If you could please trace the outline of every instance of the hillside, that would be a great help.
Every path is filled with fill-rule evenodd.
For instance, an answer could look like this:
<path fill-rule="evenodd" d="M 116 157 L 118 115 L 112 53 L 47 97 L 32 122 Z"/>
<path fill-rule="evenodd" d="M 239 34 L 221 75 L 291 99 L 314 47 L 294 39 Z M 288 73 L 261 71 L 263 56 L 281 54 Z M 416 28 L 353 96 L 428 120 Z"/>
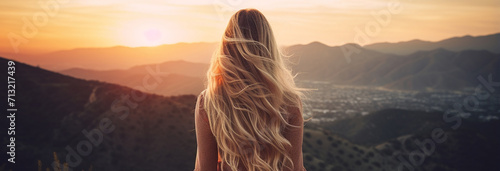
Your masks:
<path fill-rule="evenodd" d="M 192 170 L 196 148 L 193 120 L 193 112 L 196 96 L 182 96 L 166 97 L 139 93 L 132 89 L 116 85 L 94 81 L 87 81 L 70 77 L 17 62 L 16 67 L 16 99 L 19 110 L 16 119 L 16 147 L 17 162 L 15 170 L 37 170 L 36 160 L 41 160 L 46 168 L 53 160 L 53 152 L 57 153 L 63 163 L 65 162 L 69 147 L 76 151 L 78 143 L 89 140 L 81 131 L 90 131 L 100 127 L 102 121 L 110 121 L 114 127 L 112 132 L 103 134 L 103 139 L 101 144 L 92 147 L 92 150 L 88 156 L 82 156 L 82 163 L 73 169 L 77 170 L 88 169 L 91 164 L 95 170 Z M 6 64 L 5 58 L 0 58 L 2 65 Z M 3 144 L 7 144 L 8 139 L 2 138 Z M 2 127 L 9 124 L 5 123 Z"/>
<path fill-rule="evenodd" d="M 370 114 L 319 125 L 309 125 L 310 128 L 306 129 L 304 139 L 304 161 L 311 161 L 309 168 L 316 170 L 397 170 L 402 161 L 401 157 L 408 162 L 410 155 L 421 151 L 421 146 L 417 146 L 417 142 L 432 141 L 435 147 L 432 153 L 426 156 L 422 165 L 411 165 L 416 170 L 448 170 L 452 171 L 487 170 L 499 170 L 500 166 L 497 162 L 500 158 L 498 154 L 500 139 L 500 120 L 482 122 L 463 119 L 461 125 L 455 131 L 451 127 L 453 123 L 447 123 L 442 120 L 443 114 L 439 112 L 428 113 L 417 111 L 408 111 L 396 109 L 387 109 Z M 445 137 L 443 142 L 438 142 L 433 139 L 432 131 L 436 129 L 442 129 Z M 430 148 L 429 143 L 425 148 Z"/>
<path fill-rule="evenodd" d="M 381 171 L 387 168 L 391 168 L 396 166 L 397 162 L 388 160 L 376 149 L 372 147 L 357 145 L 339 136 L 319 128 L 309 127 L 306 122 L 306 127 L 304 130 L 303 155 L 305 168 L 309 171 L 331 171 L 354 170 L 370 170 Z"/>
<path fill-rule="evenodd" d="M 455 37 L 435 42 L 419 40 L 413 40 L 404 42 L 390 43 L 376 43 L 368 45 L 363 46 L 364 48 L 386 53 L 390 53 L 400 55 L 408 55 L 414 53 L 418 51 L 427 51 L 436 49 L 441 48 L 451 51 L 458 52 L 466 50 L 486 50 L 498 54 L 500 53 L 500 33 L 488 35 L 480 36 L 471 36 Z"/>

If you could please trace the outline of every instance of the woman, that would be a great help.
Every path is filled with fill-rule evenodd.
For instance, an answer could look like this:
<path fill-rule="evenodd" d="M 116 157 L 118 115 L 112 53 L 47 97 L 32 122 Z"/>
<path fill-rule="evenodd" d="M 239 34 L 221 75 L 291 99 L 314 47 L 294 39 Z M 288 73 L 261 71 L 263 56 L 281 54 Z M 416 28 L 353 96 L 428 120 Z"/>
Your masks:
<path fill-rule="evenodd" d="M 244 9 L 239 11 L 232 16 L 226 29 L 219 49 L 212 58 L 211 65 L 207 75 L 208 79 L 206 90 L 198 97 L 195 114 L 196 135 L 198 144 L 195 171 L 212 171 L 216 170 L 231 171 L 283 171 L 304 171 L 302 153 L 303 120 L 300 89 L 295 86 L 291 73 L 286 67 L 277 47 L 273 33 L 267 19 L 256 9 Z"/>

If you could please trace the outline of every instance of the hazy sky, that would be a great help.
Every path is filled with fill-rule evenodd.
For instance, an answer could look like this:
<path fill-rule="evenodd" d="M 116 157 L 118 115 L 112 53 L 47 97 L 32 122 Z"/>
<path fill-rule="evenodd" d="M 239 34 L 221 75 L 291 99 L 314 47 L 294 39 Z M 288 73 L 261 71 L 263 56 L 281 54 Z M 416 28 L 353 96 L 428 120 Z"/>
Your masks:
<path fill-rule="evenodd" d="M 329 45 L 339 45 L 352 42 L 367 44 L 384 41 L 393 42 L 418 39 L 435 41 L 455 36 L 472 35 L 484 35 L 500 32 L 500 0 L 345 0 L 254 0 L 250 1 L 232 0 L 126 0 L 24 0 L 20 1 L 3 1 L 0 6 L 0 47 L 2 52 L 15 52 L 11 42 L 17 43 L 19 53 L 43 52 L 82 47 L 104 47 L 121 45 L 128 46 L 149 46 L 182 42 L 214 42 L 219 41 L 230 16 L 241 8 L 256 8 L 263 12 L 271 23 L 279 44 L 283 45 L 304 44 L 314 41 L 319 41 Z M 378 16 L 373 13 L 389 14 L 390 18 Z M 366 35 L 364 39 L 355 39 L 358 34 Z"/>

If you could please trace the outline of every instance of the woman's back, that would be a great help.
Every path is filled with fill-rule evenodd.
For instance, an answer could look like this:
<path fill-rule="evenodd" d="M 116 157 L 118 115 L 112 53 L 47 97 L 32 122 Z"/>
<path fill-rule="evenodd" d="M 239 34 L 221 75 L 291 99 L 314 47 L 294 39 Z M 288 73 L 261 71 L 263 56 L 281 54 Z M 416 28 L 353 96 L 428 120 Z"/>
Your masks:
<path fill-rule="evenodd" d="M 252 9 L 239 10 L 232 16 L 223 36 L 220 46 L 212 58 L 211 65 L 207 74 L 207 87 L 198 100 L 195 118 L 198 147 L 197 160 L 196 166 L 197 170 L 215 170 L 219 156 L 224 164 L 223 170 L 228 167 L 232 170 L 303 170 L 302 153 L 302 142 L 303 120 L 301 112 L 301 90 L 295 86 L 291 72 L 286 66 L 278 50 L 272 30 L 267 20 L 259 11 Z"/>
<path fill-rule="evenodd" d="M 302 150 L 303 121 L 302 115 L 300 109 L 302 107 L 296 107 L 294 108 L 290 108 L 288 112 L 289 117 L 287 117 L 290 124 L 295 125 L 300 127 L 288 127 L 282 131 L 285 138 L 292 144 L 292 148 L 288 149 L 290 152 L 292 160 L 295 165 L 298 169 L 293 169 L 299 171 L 306 171 L 303 165 Z M 209 162 L 216 163 L 217 170 L 221 170 L 220 167 L 223 166 L 225 171 L 232 171 L 230 167 L 227 163 L 224 163 L 220 156 L 219 151 L 216 145 L 215 139 L 212 134 L 209 127 L 207 114 L 204 110 L 203 105 L 203 98 L 204 90 L 198 97 L 195 110 L 196 126 L 197 131 L 202 130 L 206 133 L 210 132 L 209 136 L 199 136 L 198 142 L 208 142 L 208 144 L 211 144 L 211 148 L 204 148 L 204 150 L 198 151 L 198 154 L 203 154 L 204 156 L 217 156 L 216 160 L 213 159 Z M 197 154 L 196 161 L 196 166 L 195 170 L 202 170 L 200 164 L 199 158 Z M 240 165 L 239 170 L 245 170 L 244 166 Z M 203 158 L 203 160 L 210 160 L 210 157 L 208 158 Z M 265 146 L 260 149 L 265 151 Z M 299 147 L 301 148 L 294 148 Z"/>

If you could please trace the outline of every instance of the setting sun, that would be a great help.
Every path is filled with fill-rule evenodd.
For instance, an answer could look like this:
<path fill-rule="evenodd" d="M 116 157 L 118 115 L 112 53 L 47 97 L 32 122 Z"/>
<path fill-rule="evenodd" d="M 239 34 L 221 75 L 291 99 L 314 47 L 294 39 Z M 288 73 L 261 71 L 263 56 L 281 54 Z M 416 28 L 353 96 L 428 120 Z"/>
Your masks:
<path fill-rule="evenodd" d="M 115 35 L 116 44 L 133 47 L 148 46 L 157 46 L 163 44 L 169 44 L 181 41 L 172 33 L 178 33 L 179 31 L 174 26 L 170 24 L 165 21 L 159 21 L 148 19 L 136 19 L 138 20 L 126 21 L 122 24 L 117 26 L 117 29 L 112 31 Z"/>

